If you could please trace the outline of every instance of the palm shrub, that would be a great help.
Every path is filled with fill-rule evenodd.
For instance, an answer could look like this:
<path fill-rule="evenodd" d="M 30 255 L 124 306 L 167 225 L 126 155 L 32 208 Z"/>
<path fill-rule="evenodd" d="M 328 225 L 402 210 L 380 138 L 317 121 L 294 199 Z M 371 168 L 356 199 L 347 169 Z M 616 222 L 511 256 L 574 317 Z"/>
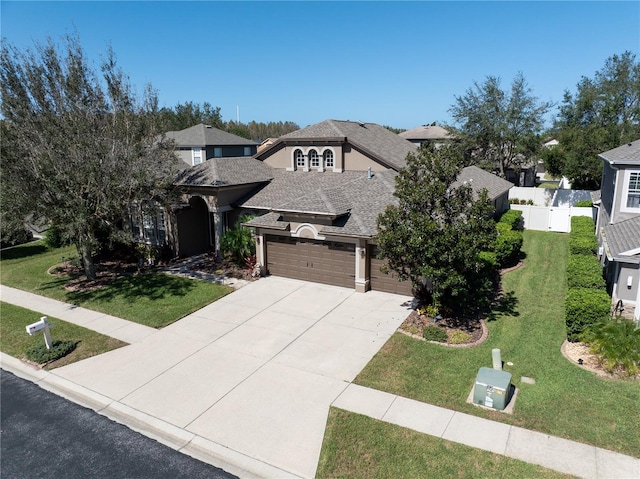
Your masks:
<path fill-rule="evenodd" d="M 248 221 L 253 218 L 251 216 L 243 215 L 238 220 L 233 228 L 226 231 L 222 236 L 220 240 L 220 246 L 222 251 L 225 256 L 229 256 L 236 264 L 244 266 L 248 258 L 252 257 L 255 253 L 255 243 L 252 231 L 248 228 L 243 227 L 241 224 Z"/>
<path fill-rule="evenodd" d="M 611 302 L 610 298 L 605 290 L 597 290 L 586 288 L 572 288 L 567 291 L 565 302 L 565 320 L 567 332 L 567 339 L 572 342 L 579 341 L 581 335 L 586 328 L 593 324 L 603 321 L 609 317 Z"/>
<path fill-rule="evenodd" d="M 591 350 L 599 356 L 605 368 L 611 372 L 618 370 L 632 376 L 640 373 L 640 328 L 634 321 L 624 318 L 614 318 L 600 321 L 588 327 L 582 335 L 582 340 L 589 343 Z"/>

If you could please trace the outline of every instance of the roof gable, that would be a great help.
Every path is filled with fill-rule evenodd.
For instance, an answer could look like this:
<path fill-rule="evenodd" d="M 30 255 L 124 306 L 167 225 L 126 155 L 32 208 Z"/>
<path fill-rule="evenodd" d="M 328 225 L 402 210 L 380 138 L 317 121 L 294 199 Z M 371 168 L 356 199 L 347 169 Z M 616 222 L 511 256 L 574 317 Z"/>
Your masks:
<path fill-rule="evenodd" d="M 259 157 L 284 143 L 294 143 L 298 141 L 336 141 L 347 142 L 357 149 L 370 156 L 375 160 L 395 170 L 402 168 L 406 165 L 406 155 L 417 151 L 417 146 L 381 126 L 374 123 L 369 123 L 334 120 L 326 120 L 282 136 L 275 142 L 260 152 Z"/>
<path fill-rule="evenodd" d="M 487 189 L 489 198 L 493 200 L 510 190 L 514 185 L 510 182 L 496 175 L 486 171 L 476 166 L 469 166 L 462 169 L 453 185 L 455 187 L 467 182 L 477 194 L 483 189 Z"/>

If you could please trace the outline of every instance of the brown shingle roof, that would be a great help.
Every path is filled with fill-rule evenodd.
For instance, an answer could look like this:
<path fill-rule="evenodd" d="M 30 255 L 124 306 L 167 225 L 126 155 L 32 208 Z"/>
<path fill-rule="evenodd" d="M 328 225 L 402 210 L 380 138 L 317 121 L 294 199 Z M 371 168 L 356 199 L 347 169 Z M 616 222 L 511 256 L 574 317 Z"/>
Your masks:
<path fill-rule="evenodd" d="M 178 131 L 171 131 L 166 133 L 166 137 L 175 141 L 178 146 L 187 147 L 222 146 L 251 145 L 257 145 L 256 142 L 232 134 L 204 124 L 200 124 Z"/>

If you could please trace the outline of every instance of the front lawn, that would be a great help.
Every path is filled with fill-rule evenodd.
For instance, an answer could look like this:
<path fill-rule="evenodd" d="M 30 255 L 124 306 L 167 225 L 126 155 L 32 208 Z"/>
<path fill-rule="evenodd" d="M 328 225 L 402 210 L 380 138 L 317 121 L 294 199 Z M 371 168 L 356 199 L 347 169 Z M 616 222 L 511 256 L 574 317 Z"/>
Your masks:
<path fill-rule="evenodd" d="M 0 283 L 9 286 L 45 296 L 89 309 L 102 312 L 153 327 L 161 327 L 171 323 L 197 310 L 231 292 L 232 288 L 226 286 L 174 276 L 154 273 L 126 275 L 119 276 L 109 286 L 87 291 L 70 291 L 64 288 L 69 278 L 65 276 L 53 276 L 48 272 L 51 267 L 75 256 L 75 249 L 71 247 L 51 249 L 40 242 L 35 242 L 2 251 L 2 257 L 0 261 Z"/>
<path fill-rule="evenodd" d="M 354 479 L 385 478 L 449 478 L 470 479 L 491 477 L 500 478 L 564 478 L 573 477 L 511 458 L 448 441 L 350 412 L 331 408 L 329 415 L 316 477 L 321 478 L 349 477 Z"/>
<path fill-rule="evenodd" d="M 72 341 L 76 343 L 75 349 L 68 355 L 48 364 L 44 369 L 52 369 L 112 350 L 128 344 L 77 325 L 60 320 L 56 318 L 48 317 L 53 326 L 51 330 L 52 341 Z M 0 301 L 0 314 L 2 319 L 0 323 L 0 351 L 16 358 L 23 359 L 27 350 L 44 342 L 43 333 L 37 333 L 30 337 L 26 331 L 26 326 L 39 320 L 43 314 L 6 303 Z"/>
<path fill-rule="evenodd" d="M 524 266 L 503 276 L 503 285 L 507 299 L 487 323 L 490 332 L 487 342 L 475 347 L 459 349 L 423 342 L 398 333 L 393 336 L 356 379 L 355 383 L 433 404 L 635 456 L 640 458 L 640 417 L 637 413 L 640 402 L 640 382 L 603 379 L 574 365 L 561 355 L 560 348 L 565 338 L 564 309 L 568 234 L 525 231 L 523 249 L 526 254 Z M 492 367 L 492 348 L 501 348 L 505 370 L 512 374 L 512 381 L 519 389 L 514 415 L 482 410 L 465 402 L 474 384 L 478 369 L 483 366 Z M 521 383 L 522 375 L 535 379 L 535 384 Z"/>

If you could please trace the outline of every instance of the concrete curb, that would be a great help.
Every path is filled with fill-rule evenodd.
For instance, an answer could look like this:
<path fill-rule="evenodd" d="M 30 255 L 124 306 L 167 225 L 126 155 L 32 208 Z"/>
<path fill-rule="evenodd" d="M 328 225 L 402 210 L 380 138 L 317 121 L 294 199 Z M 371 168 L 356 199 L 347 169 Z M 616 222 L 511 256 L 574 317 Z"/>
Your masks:
<path fill-rule="evenodd" d="M 190 432 L 97 393 L 58 376 L 54 373 L 31 365 L 0 351 L 0 368 L 35 384 L 48 391 L 89 409 L 131 429 L 155 440 L 171 448 L 240 477 L 251 479 L 276 477 L 281 478 L 298 478 L 298 476 L 208 440 Z"/>

